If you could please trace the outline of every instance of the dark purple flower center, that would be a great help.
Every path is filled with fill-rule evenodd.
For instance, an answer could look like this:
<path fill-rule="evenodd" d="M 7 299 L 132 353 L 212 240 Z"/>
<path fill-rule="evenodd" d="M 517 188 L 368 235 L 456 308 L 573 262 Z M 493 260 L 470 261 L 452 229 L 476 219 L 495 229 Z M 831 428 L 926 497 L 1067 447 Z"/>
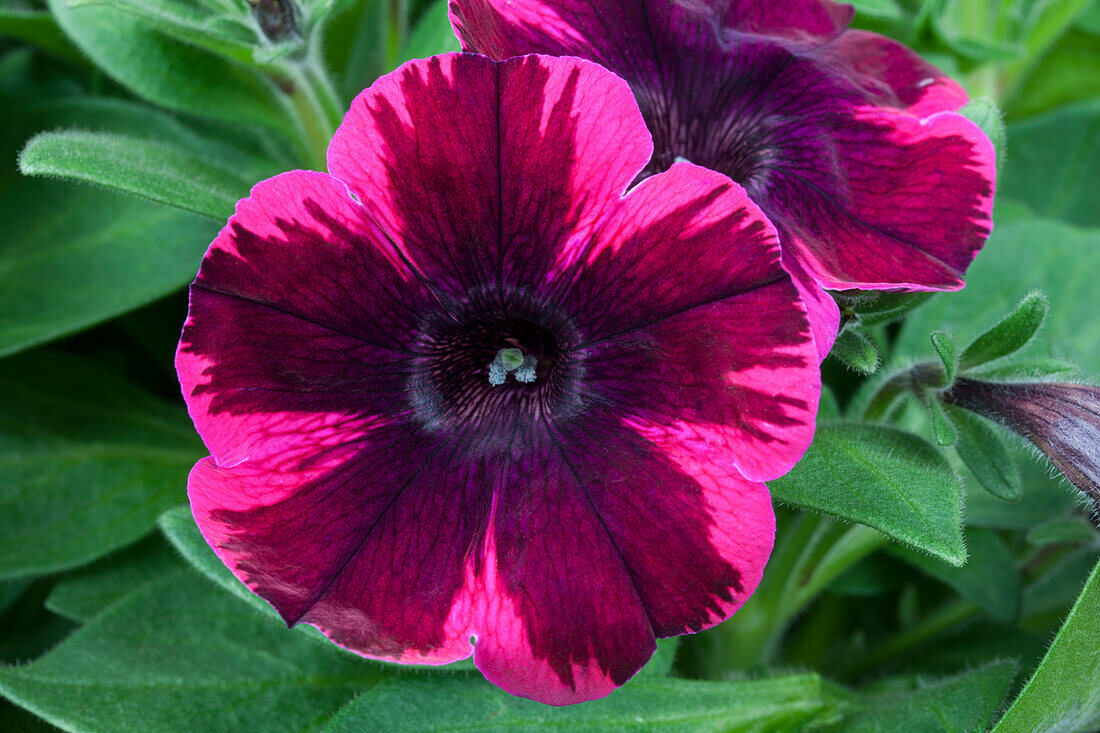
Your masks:
<path fill-rule="evenodd" d="M 426 429 L 442 431 L 491 452 L 517 445 L 539 421 L 551 421 L 578 414 L 584 361 L 575 349 L 580 340 L 571 322 L 553 309 L 521 297 L 499 298 L 489 295 L 431 315 L 421 325 L 412 372 L 406 386 L 416 414 Z M 504 349 L 515 349 L 534 360 L 535 380 L 524 381 L 514 378 L 514 372 L 497 385 L 490 381 L 490 367 Z"/>

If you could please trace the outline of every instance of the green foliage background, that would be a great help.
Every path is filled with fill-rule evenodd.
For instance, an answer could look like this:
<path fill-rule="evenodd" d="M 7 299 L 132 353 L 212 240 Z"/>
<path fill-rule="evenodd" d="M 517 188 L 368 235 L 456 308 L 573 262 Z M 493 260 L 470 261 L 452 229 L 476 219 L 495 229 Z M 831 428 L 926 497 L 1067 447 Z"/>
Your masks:
<path fill-rule="evenodd" d="M 379 664 L 343 652 L 310 628 L 288 629 L 223 567 L 202 540 L 185 505 L 186 472 L 204 453 L 180 401 L 171 358 L 186 310 L 185 288 L 215 233 L 254 182 L 291 167 L 323 168 L 327 140 L 353 95 L 404 60 L 457 49 L 440 0 L 297 0 L 294 32 L 267 34 L 247 0 L 0 0 L 0 205 L 5 221 L 0 253 L 0 729 L 93 731 L 624 730 L 743 731 L 1094 731 L 1100 728 L 1100 538 L 1075 492 L 1018 439 L 979 418 L 901 394 L 896 376 L 918 361 L 996 378 L 1096 379 L 1100 367 L 1100 2 L 1093 0 L 859 0 L 856 24 L 903 40 L 962 81 L 976 101 L 965 111 L 995 139 L 1001 160 L 994 232 L 958 294 L 845 300 L 847 327 L 825 367 L 827 389 L 815 445 L 791 475 L 772 483 L 780 524 L 777 546 L 759 592 L 731 621 L 694 637 L 665 641 L 640 675 L 607 699 L 561 710 L 514 698 L 485 683 L 468 662 L 434 670 Z M 966 348 L 1011 312 L 1005 327 Z"/>

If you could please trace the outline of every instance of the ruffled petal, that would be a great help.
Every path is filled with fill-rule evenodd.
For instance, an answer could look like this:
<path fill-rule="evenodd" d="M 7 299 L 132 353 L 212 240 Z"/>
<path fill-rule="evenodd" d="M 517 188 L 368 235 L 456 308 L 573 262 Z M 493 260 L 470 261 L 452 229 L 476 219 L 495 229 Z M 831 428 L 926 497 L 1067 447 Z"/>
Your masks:
<path fill-rule="evenodd" d="M 197 523 L 214 551 L 246 585 L 274 606 L 288 624 L 303 622 L 314 624 L 337 643 L 364 656 L 392 661 L 441 664 L 467 657 L 471 652 L 469 629 L 476 587 L 474 559 L 482 542 L 491 503 L 485 478 L 456 458 L 453 448 L 417 436 L 405 427 L 382 422 L 360 435 L 348 431 L 339 439 L 307 434 L 277 455 L 222 468 L 209 458 L 197 464 L 189 479 L 189 496 Z"/>
<path fill-rule="evenodd" d="M 782 169 L 773 179 L 765 207 L 779 229 L 784 246 L 813 278 L 828 289 L 953 290 L 963 286 L 963 274 L 992 230 L 991 214 L 995 175 L 995 153 L 989 140 L 975 124 L 954 113 L 940 113 L 921 121 L 904 112 L 866 107 L 853 111 L 851 118 L 836 124 L 831 133 L 839 173 L 793 166 Z"/>
<path fill-rule="evenodd" d="M 968 95 L 960 85 L 935 66 L 925 61 L 915 52 L 897 41 L 868 31 L 849 30 L 819 51 L 822 57 L 836 60 L 844 74 L 850 77 L 879 106 L 904 108 L 912 115 L 922 118 L 942 111 L 957 111 L 968 102 Z"/>
<path fill-rule="evenodd" d="M 649 659 L 655 649 L 655 639 L 642 602 L 587 490 L 547 436 L 538 450 L 501 468 L 485 562 L 485 596 L 477 612 L 474 661 L 488 680 L 512 693 L 550 704 L 562 705 L 603 697 L 630 678 Z"/>
<path fill-rule="evenodd" d="M 819 360 L 813 339 L 809 336 L 805 312 L 789 279 L 784 280 L 672 316 L 593 346 L 585 365 L 592 382 L 600 391 L 590 399 L 642 429 L 670 435 L 702 454 L 712 451 L 725 457 L 743 475 L 753 481 L 768 481 L 786 473 L 801 457 L 812 440 L 820 390 Z"/>
<path fill-rule="evenodd" d="M 296 171 L 257 184 L 210 247 L 192 289 L 189 314 L 176 357 L 177 370 L 191 416 L 214 458 L 225 466 L 253 457 L 278 454 L 294 437 L 309 433 L 321 437 L 355 429 L 361 420 L 399 412 L 404 378 L 416 331 L 418 314 L 431 297 L 363 217 L 362 210 L 339 181 L 325 174 Z"/>
<path fill-rule="evenodd" d="M 547 284 L 546 293 L 563 303 L 575 317 L 586 342 L 599 341 L 685 311 L 748 292 L 788 277 L 779 265 L 779 250 L 774 228 L 740 186 L 721 174 L 683 161 L 637 185 L 608 216 L 574 246 L 563 250 L 555 269 L 565 275 Z"/>
<path fill-rule="evenodd" d="M 740 32 L 772 36 L 798 41 L 824 42 L 834 38 L 845 31 L 855 12 L 852 6 L 825 0 L 783 0 L 779 2 L 769 2 L 758 0 L 701 0 L 719 12 L 723 26 Z"/>
<path fill-rule="evenodd" d="M 531 56 L 495 63 L 485 58 L 453 54 L 409 62 L 356 97 L 329 150 L 329 170 L 352 188 L 423 277 L 443 297 L 457 298 L 488 284 L 520 286 L 538 278 L 568 237 L 580 237 L 602 203 L 617 198 L 648 161 L 652 144 L 637 106 L 626 84 L 594 63 Z"/>
<path fill-rule="evenodd" d="M 803 303 L 807 310 L 807 314 L 819 359 L 824 360 L 830 352 L 838 334 L 840 321 L 840 311 L 836 300 L 805 272 L 795 257 L 786 254 L 783 258 L 783 267 L 789 273 Z"/>

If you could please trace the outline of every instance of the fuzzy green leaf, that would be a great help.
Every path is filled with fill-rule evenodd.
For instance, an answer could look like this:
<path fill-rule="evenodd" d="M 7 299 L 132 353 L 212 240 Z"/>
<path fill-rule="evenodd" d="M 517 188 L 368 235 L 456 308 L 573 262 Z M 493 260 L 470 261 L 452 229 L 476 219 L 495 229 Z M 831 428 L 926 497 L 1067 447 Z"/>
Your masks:
<path fill-rule="evenodd" d="M 53 612 L 77 622 L 86 622 L 123 597 L 157 582 L 166 575 L 188 567 L 177 554 L 156 534 L 145 540 L 77 571 L 56 584 L 46 599 L 45 606 Z"/>
<path fill-rule="evenodd" d="M 959 360 L 958 347 L 955 341 L 948 333 L 941 331 L 935 331 L 930 334 L 930 341 L 943 367 L 943 379 L 939 387 L 946 387 L 953 383 Z"/>
<path fill-rule="evenodd" d="M 895 539 L 957 565 L 965 560 L 966 554 L 961 531 L 961 488 L 958 478 L 940 451 L 914 435 L 882 426 L 859 424 L 833 424 L 819 428 L 812 446 L 797 466 L 786 476 L 767 483 L 775 498 L 787 503 L 827 513 L 873 527 Z"/>
<path fill-rule="evenodd" d="M 41 133 L 27 143 L 19 159 L 20 170 L 26 175 L 53 176 L 95 183 L 223 221 L 232 213 L 234 203 L 248 194 L 251 182 L 217 163 L 176 147 L 122 135 L 73 131 Z"/>
<path fill-rule="evenodd" d="M 972 100 L 959 111 L 977 125 L 990 139 L 993 144 L 999 160 L 1003 160 L 1006 152 L 1006 128 L 1002 113 L 993 100 L 987 97 L 981 97 Z"/>
<path fill-rule="evenodd" d="M 578 733 L 634 730 L 732 733 L 739 731 L 793 730 L 832 719 L 835 711 L 818 676 L 806 674 L 769 679 L 716 682 L 652 678 L 636 679 L 604 699 L 573 706 L 556 708 L 517 698 L 480 680 L 460 677 L 386 681 L 356 699 L 337 714 L 324 729 L 325 733 L 346 733 L 375 730 L 409 733 L 417 731 L 536 731 L 551 727 Z"/>
<path fill-rule="evenodd" d="M 107 74 L 142 98 L 170 109 L 229 122 L 259 124 L 295 136 L 295 128 L 290 121 L 290 111 L 273 81 L 254 68 L 168 36 L 136 15 L 105 4 L 72 6 L 68 0 L 48 0 L 50 10 L 69 38 Z"/>
<path fill-rule="evenodd" d="M 1100 564 L 1097 564 L 1079 597 L 1038 668 L 1004 716 L 993 729 L 993 733 L 1072 733 L 1094 731 L 1100 726 Z"/>
<path fill-rule="evenodd" d="M 852 327 L 848 327 L 841 331 L 837 338 L 829 355 L 859 374 L 868 375 L 875 373 L 881 362 L 881 358 L 875 345 L 867 335 Z"/>
<path fill-rule="evenodd" d="M 1096 529 L 1084 519 L 1066 517 L 1032 528 L 1027 534 L 1027 540 L 1029 544 L 1040 546 L 1064 543 L 1092 543 L 1100 539 Z"/>
<path fill-rule="evenodd" d="M 1022 486 L 1019 468 L 1007 444 L 1003 431 L 979 416 L 949 405 L 944 405 L 954 424 L 957 438 L 955 448 L 961 458 L 983 487 L 995 496 L 1006 501 L 1015 501 L 1021 497 Z"/>
<path fill-rule="evenodd" d="M 334 713 L 340 706 L 393 672 L 388 668 L 339 652 L 333 644 L 327 649 L 314 645 L 275 621 L 263 618 L 187 569 L 163 576 L 160 582 L 107 609 L 43 657 L 23 666 L 0 668 L 0 693 L 65 730 L 177 732 L 299 731 Z"/>
<path fill-rule="evenodd" d="M 938 445 L 945 447 L 955 445 L 958 437 L 956 428 L 952 420 L 945 411 L 943 403 L 934 396 L 930 396 L 925 401 L 929 416 L 932 433 Z"/>
<path fill-rule="evenodd" d="M 5 466 L 5 480 L 0 485 L 0 578 L 50 573 L 90 562 L 147 534 L 162 511 L 183 499 L 187 474 L 204 451 L 182 408 L 165 404 L 82 361 L 59 354 L 37 352 L 0 362 L 0 462 Z"/>
<path fill-rule="evenodd" d="M 1007 661 L 998 661 L 976 670 L 936 681 L 917 679 L 900 681 L 896 684 L 877 683 L 881 691 L 860 697 L 861 709 L 845 720 L 842 730 L 846 733 L 913 733 L 917 731 L 951 731 L 966 732 L 986 730 L 1015 675 L 1015 663 Z"/>
<path fill-rule="evenodd" d="M 967 346 L 959 358 L 961 369 L 968 369 L 1014 353 L 1028 343 L 1035 334 L 1047 314 L 1048 304 L 1046 296 L 1041 291 L 1030 291 L 1014 310 Z"/>

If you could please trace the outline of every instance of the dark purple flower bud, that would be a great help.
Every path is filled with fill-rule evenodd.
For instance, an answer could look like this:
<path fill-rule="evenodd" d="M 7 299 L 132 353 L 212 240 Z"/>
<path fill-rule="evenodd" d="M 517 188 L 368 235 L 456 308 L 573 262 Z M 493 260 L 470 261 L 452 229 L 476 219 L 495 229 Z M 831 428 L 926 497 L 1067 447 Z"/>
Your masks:
<path fill-rule="evenodd" d="M 272 42 L 278 42 L 288 40 L 300 36 L 297 19 L 297 11 L 293 0 L 248 0 L 256 20 L 265 36 Z"/>
<path fill-rule="evenodd" d="M 1036 445 L 1068 480 L 1095 501 L 1100 501 L 1100 388 L 1075 383 L 990 383 L 960 377 L 944 396 L 949 403 L 973 411 L 1018 433 Z"/>

